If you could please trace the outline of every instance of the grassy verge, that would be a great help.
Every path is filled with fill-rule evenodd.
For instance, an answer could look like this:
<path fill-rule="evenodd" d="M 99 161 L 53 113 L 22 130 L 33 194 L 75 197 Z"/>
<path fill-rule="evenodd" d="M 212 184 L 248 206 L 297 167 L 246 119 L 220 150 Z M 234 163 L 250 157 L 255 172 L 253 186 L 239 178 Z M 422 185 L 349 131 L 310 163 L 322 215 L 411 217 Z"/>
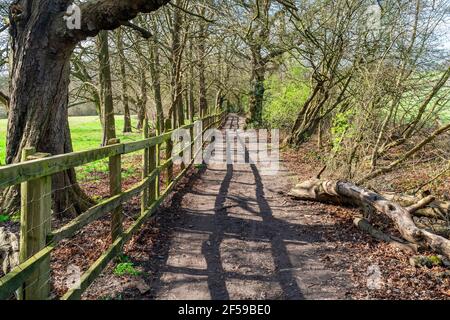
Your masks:
<path fill-rule="evenodd" d="M 69 123 L 71 132 L 73 147 L 74 151 L 79 151 L 92 149 L 100 146 L 102 138 L 102 131 L 99 119 L 97 116 L 87 116 L 85 117 L 69 117 Z M 124 123 L 123 116 L 116 116 L 116 131 L 119 139 L 124 143 L 134 141 L 141 139 L 141 133 L 134 132 L 130 134 L 123 134 L 122 130 Z M 5 163 L 6 137 L 7 119 L 0 119 L 0 165 L 4 165 Z M 133 119 L 133 127 L 136 127 L 136 119 Z"/>

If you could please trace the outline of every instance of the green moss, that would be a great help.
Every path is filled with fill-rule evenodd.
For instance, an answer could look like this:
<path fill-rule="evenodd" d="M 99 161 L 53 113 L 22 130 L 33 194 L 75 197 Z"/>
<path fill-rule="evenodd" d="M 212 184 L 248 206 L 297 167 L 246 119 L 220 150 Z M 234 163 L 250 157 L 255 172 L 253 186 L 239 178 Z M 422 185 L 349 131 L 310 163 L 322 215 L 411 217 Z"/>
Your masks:
<path fill-rule="evenodd" d="M 6 215 L 0 214 L 0 226 L 2 223 L 9 222 L 20 222 L 20 212 L 17 212 L 12 215 Z"/>
<path fill-rule="evenodd" d="M 433 266 L 438 266 L 442 265 L 442 259 L 439 257 L 435 255 L 431 256 L 429 256 L 428 259 Z"/>
<path fill-rule="evenodd" d="M 445 264 L 440 256 L 433 255 L 431 256 L 419 256 L 411 257 L 410 260 L 411 265 L 418 267 L 424 266 L 428 268 L 432 268 L 435 266 L 441 266 Z"/>

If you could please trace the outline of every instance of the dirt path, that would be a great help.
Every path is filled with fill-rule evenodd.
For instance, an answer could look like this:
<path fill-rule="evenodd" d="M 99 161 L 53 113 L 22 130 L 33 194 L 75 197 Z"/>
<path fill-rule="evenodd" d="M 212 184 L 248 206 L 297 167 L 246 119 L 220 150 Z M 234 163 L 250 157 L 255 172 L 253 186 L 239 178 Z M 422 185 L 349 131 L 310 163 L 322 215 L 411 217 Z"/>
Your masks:
<path fill-rule="evenodd" d="M 287 191 L 294 182 L 293 178 L 283 166 L 277 175 L 261 175 L 258 165 L 243 164 L 239 165 L 211 165 L 195 179 L 192 187 L 175 196 L 170 207 L 160 213 L 165 219 L 161 227 L 172 231 L 156 250 L 156 254 L 150 263 L 152 279 L 146 279 L 152 288 L 148 298 L 157 299 L 345 299 L 350 280 L 346 273 L 327 270 L 321 262 L 323 257 L 333 252 L 322 236 L 326 227 L 314 218 L 311 208 L 293 205 L 281 195 L 279 191 Z M 244 119 L 231 114 L 224 127 L 235 129 L 243 125 Z"/>

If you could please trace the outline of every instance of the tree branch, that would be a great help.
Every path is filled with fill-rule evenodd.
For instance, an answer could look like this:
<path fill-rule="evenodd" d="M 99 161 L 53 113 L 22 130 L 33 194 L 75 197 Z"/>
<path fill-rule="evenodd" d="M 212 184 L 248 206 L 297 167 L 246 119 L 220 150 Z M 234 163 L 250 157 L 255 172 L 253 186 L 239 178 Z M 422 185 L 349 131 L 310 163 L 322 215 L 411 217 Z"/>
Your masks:
<path fill-rule="evenodd" d="M 417 211 L 427 206 L 431 203 L 435 201 L 435 197 L 434 197 L 430 195 L 422 199 L 418 202 L 406 208 L 407 211 L 412 214 Z"/>
<path fill-rule="evenodd" d="M 72 30 L 67 28 L 66 22 L 63 18 L 64 12 L 61 13 L 61 18 L 55 20 L 56 26 L 56 34 L 60 37 L 75 44 L 89 37 L 94 37 L 102 30 L 113 30 L 124 24 L 130 23 L 128 21 L 134 18 L 140 13 L 149 13 L 154 11 L 167 4 L 171 0 L 124 0 L 120 1 L 112 0 L 92 0 L 79 6 L 81 10 L 81 28 Z"/>
<path fill-rule="evenodd" d="M 169 2 L 169 6 L 170 5 L 175 8 L 180 10 L 185 13 L 201 19 L 205 21 L 206 22 L 211 23 L 215 23 L 215 20 L 213 20 L 209 19 L 202 15 L 198 14 L 195 13 L 181 7 L 173 3 Z"/>
<path fill-rule="evenodd" d="M 123 25 L 129 27 L 134 30 L 140 33 L 141 33 L 142 37 L 146 39 L 148 39 L 152 37 L 153 36 L 151 32 L 141 27 L 130 22 L 125 22 L 127 23 L 123 23 Z"/>
<path fill-rule="evenodd" d="M 361 184 L 371 180 L 383 174 L 390 172 L 396 168 L 401 164 L 419 151 L 426 145 L 431 142 L 437 137 L 441 134 L 446 132 L 446 131 L 450 130 L 450 123 L 433 132 L 431 135 L 424 139 L 418 144 L 407 152 L 400 158 L 387 166 L 371 172 L 359 180 L 356 184 Z"/>

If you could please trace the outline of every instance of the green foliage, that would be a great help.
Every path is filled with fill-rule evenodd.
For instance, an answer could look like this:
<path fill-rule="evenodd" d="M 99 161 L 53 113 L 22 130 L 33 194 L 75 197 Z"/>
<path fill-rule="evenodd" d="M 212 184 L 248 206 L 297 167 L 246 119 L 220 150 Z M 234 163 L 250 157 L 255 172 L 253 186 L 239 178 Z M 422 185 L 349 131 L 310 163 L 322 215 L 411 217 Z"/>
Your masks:
<path fill-rule="evenodd" d="M 114 270 L 114 274 L 117 276 L 122 276 L 127 275 L 134 276 L 138 276 L 142 273 L 141 272 L 137 270 L 132 262 L 122 262 L 118 264 L 117 264 Z"/>
<path fill-rule="evenodd" d="M 263 109 L 263 121 L 265 125 L 272 128 L 285 129 L 290 129 L 294 123 L 298 112 L 308 98 L 310 91 L 309 87 L 303 79 L 304 68 L 298 66 L 293 66 L 283 78 L 278 75 L 271 76 L 266 82 L 267 93 L 265 105 Z"/>
<path fill-rule="evenodd" d="M 335 152 L 339 151 L 343 136 L 344 135 L 349 136 L 352 134 L 349 130 L 351 127 L 350 120 L 353 115 L 352 109 L 342 113 L 338 113 L 334 116 L 332 125 L 331 130 L 333 149 Z"/>
<path fill-rule="evenodd" d="M 137 270 L 136 269 L 134 265 L 134 264 L 129 257 L 123 254 L 119 255 L 116 259 L 117 264 L 113 272 L 116 276 L 125 276 L 123 275 L 137 276 L 141 275 L 141 272 Z"/>
<path fill-rule="evenodd" d="M 243 110 L 241 111 L 248 112 L 249 110 L 249 105 L 250 99 L 249 95 L 241 95 L 241 102 Z M 239 110 L 239 105 L 236 109 Z M 235 111 L 237 110 L 233 110 Z"/>
<path fill-rule="evenodd" d="M 17 212 L 10 216 L 10 221 L 15 222 L 20 222 L 21 215 L 19 210 L 18 212 Z"/>
<path fill-rule="evenodd" d="M 0 223 L 2 223 L 10 221 L 11 217 L 10 219 L 10 216 L 6 215 L 0 215 Z"/>

